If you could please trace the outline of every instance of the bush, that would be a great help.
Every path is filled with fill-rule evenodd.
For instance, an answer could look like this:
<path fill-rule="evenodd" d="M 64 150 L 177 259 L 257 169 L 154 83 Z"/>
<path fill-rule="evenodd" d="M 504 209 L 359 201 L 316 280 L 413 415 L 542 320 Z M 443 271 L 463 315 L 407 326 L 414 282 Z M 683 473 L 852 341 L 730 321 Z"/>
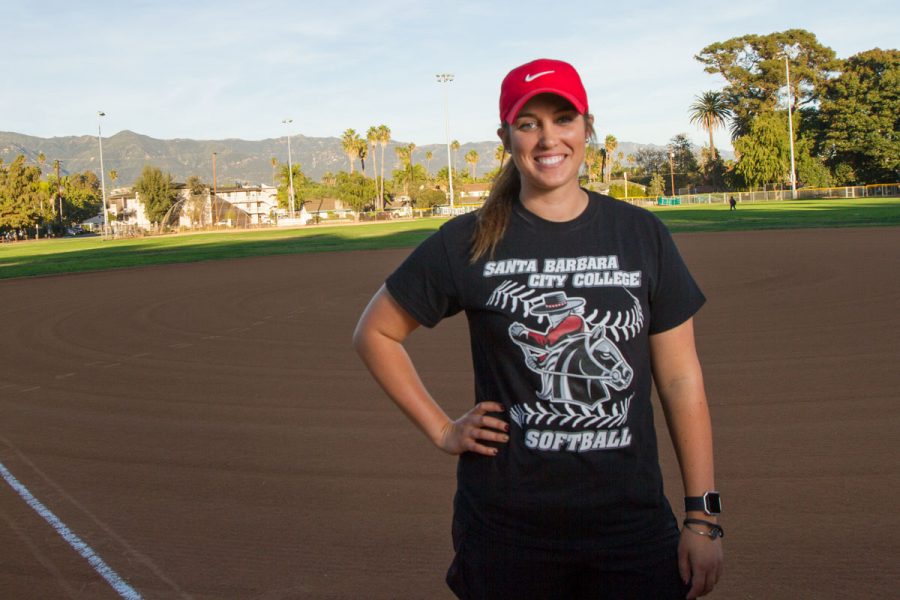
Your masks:
<path fill-rule="evenodd" d="M 425 189 L 420 189 L 412 190 L 410 195 L 415 207 L 418 208 L 429 208 L 438 205 L 447 204 L 447 197 L 443 191 L 431 188 L 427 188 Z"/>
<path fill-rule="evenodd" d="M 627 197 L 631 198 L 638 197 L 643 197 L 647 195 L 647 193 L 643 187 L 629 183 L 626 188 L 628 192 Z M 618 199 L 625 198 L 625 185 L 621 184 L 612 184 L 609 189 L 608 195 Z"/>

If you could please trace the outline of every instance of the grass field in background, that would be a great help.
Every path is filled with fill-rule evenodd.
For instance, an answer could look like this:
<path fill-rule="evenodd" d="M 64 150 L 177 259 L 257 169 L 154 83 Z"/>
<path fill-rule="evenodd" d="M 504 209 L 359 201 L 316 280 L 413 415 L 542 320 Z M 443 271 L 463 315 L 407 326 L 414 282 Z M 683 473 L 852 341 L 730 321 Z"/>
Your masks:
<path fill-rule="evenodd" d="M 327 226 L 323 225 L 295 229 L 183 234 L 105 241 L 95 236 L 0 244 L 0 279 L 106 269 L 268 255 L 360 250 L 414 246 L 437 228 L 446 219 L 430 218 L 411 221 L 396 221 L 359 225 Z M 654 208 L 655 212 L 673 232 L 739 231 L 744 230 L 882 226 L 900 226 L 900 198 L 775 202 L 739 205 L 735 212 L 722 205 L 699 205 Z"/>

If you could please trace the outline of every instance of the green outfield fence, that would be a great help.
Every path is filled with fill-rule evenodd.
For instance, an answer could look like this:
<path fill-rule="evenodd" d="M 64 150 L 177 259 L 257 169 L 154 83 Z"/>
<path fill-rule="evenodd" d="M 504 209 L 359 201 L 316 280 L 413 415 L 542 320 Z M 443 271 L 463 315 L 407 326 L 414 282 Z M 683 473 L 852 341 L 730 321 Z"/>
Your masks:
<path fill-rule="evenodd" d="M 734 197 L 738 203 L 751 203 L 789 201 L 793 199 L 791 188 L 769 190 L 682 194 L 672 197 L 637 197 L 622 199 L 632 204 L 644 206 L 661 206 L 711 204 L 727 204 L 730 197 Z M 797 188 L 797 200 L 864 198 L 881 197 L 900 197 L 900 183 L 821 188 Z M 432 211 L 433 216 L 451 216 L 474 211 L 481 207 L 482 203 L 467 203 L 454 206 L 436 206 Z"/>

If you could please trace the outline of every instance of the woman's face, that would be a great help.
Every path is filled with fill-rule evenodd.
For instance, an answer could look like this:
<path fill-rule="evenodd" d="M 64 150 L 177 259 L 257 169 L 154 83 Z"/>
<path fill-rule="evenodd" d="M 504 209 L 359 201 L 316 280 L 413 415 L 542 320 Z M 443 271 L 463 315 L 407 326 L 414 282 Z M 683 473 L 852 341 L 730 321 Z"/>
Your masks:
<path fill-rule="evenodd" d="M 523 194 L 548 192 L 569 186 L 578 187 L 578 174 L 583 162 L 588 131 L 586 117 L 578 113 L 574 106 L 562 97 L 552 94 L 539 94 L 525 104 L 512 124 L 507 128 L 501 128 L 498 133 L 508 150 L 520 174 Z"/>

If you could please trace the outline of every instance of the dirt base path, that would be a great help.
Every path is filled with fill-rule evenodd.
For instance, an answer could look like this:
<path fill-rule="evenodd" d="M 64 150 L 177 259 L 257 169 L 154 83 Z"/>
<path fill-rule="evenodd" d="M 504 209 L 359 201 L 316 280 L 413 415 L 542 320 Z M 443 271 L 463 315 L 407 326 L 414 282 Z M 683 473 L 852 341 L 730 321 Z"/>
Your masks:
<path fill-rule="evenodd" d="M 356 318 L 378 285 L 408 251 L 389 251 L 272 257 L 1 282 L 0 462 L 21 487 L 0 479 L 0 598 L 115 598 L 129 592 L 116 589 L 22 495 L 27 493 L 94 553 L 116 577 L 145 598 L 450 598 L 442 579 L 451 556 L 449 525 L 455 461 L 433 449 L 375 387 L 349 347 Z M 713 412 L 719 485 L 725 504 L 727 574 L 713 598 L 798 598 L 889 597 L 900 579 L 900 518 L 897 513 L 900 364 L 900 228 L 676 235 L 676 240 L 710 301 L 697 318 L 698 340 Z M 472 384 L 465 322 L 456 317 L 431 332 L 415 333 L 409 345 L 428 385 L 451 413 L 462 413 L 470 403 Z M 682 496 L 676 467 L 660 417 L 659 430 L 670 498 Z"/>

